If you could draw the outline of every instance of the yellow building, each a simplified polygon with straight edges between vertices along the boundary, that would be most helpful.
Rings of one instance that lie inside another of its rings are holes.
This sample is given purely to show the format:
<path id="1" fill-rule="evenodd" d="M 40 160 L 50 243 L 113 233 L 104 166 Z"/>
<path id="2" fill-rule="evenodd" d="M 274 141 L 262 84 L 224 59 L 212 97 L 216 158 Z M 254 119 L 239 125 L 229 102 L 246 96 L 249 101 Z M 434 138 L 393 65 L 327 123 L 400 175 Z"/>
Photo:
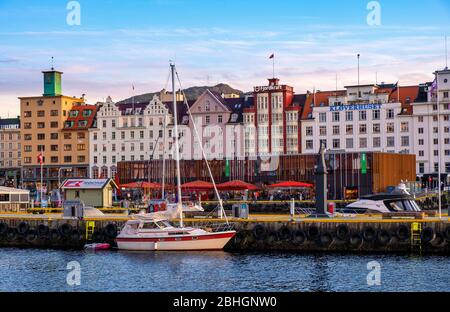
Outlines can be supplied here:
<path id="1" fill-rule="evenodd" d="M 63 130 L 70 113 L 74 106 L 84 104 L 84 98 L 69 97 L 61 94 L 61 78 L 62 72 L 53 70 L 44 72 L 44 94 L 41 96 L 19 97 L 20 101 L 21 119 L 22 123 L 21 132 L 22 163 L 23 165 L 23 183 L 25 187 L 32 189 L 40 187 L 41 170 L 38 155 L 41 153 L 43 157 L 43 180 L 44 190 L 49 191 L 58 187 L 62 176 L 69 171 L 75 176 L 85 177 L 87 173 L 88 159 L 82 164 L 86 166 L 85 172 L 73 167 L 78 165 L 76 157 L 73 157 L 73 150 L 69 151 L 65 150 L 65 135 Z M 86 148 L 90 145 L 87 143 Z"/>

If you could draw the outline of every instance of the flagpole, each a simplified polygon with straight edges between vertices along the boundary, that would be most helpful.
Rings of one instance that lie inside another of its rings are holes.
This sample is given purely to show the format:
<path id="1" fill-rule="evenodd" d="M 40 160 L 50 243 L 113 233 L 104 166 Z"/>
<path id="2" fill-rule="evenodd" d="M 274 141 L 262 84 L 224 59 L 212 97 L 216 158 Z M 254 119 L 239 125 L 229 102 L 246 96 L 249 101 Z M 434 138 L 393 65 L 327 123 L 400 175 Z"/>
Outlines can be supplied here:
<path id="1" fill-rule="evenodd" d="M 273 78 L 275 78 L 274 69 L 275 54 L 274 53 L 272 58 L 273 66 Z"/>

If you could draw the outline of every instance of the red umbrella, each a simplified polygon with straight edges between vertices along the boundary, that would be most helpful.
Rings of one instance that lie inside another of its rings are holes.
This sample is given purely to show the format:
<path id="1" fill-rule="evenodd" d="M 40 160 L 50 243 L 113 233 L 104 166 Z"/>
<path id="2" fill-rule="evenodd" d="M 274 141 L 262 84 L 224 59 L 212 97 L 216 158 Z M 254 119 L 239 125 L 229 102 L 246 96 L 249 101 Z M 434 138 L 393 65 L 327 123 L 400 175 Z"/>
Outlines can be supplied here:
<path id="1" fill-rule="evenodd" d="M 292 181 L 286 181 L 271 185 L 268 187 L 275 188 L 312 188 L 314 185 L 308 183 Z"/>
<path id="2" fill-rule="evenodd" d="M 181 185 L 182 190 L 199 191 L 208 191 L 213 189 L 214 187 L 212 183 L 198 180 L 197 181 L 189 182 Z"/>
<path id="3" fill-rule="evenodd" d="M 235 181 L 231 181 L 220 184 L 217 185 L 217 189 L 222 190 L 229 190 L 234 191 L 247 190 L 254 191 L 259 189 L 259 188 L 252 184 L 243 181 L 237 180 L 233 180 Z"/>

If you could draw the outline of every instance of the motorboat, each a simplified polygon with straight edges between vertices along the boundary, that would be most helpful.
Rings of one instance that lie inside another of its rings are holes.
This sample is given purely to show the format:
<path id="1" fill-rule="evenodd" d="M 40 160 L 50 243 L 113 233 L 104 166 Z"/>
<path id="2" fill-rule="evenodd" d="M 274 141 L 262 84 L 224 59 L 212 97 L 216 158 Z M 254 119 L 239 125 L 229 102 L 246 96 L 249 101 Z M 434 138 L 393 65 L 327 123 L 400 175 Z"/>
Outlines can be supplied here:
<path id="1" fill-rule="evenodd" d="M 348 205 L 344 208 L 344 213 L 382 213 L 405 212 L 420 212 L 421 210 L 415 199 L 408 191 L 404 183 L 400 183 L 392 193 L 382 193 L 363 196 L 355 202 Z"/>
<path id="2" fill-rule="evenodd" d="M 221 250 L 236 233 L 233 229 L 225 230 L 223 227 L 215 231 L 211 228 L 210 231 L 193 227 L 175 226 L 167 219 L 157 217 L 149 214 L 135 216 L 132 220 L 127 221 L 124 227 L 116 239 L 117 245 L 119 250 L 145 251 L 181 251 L 204 250 Z"/>

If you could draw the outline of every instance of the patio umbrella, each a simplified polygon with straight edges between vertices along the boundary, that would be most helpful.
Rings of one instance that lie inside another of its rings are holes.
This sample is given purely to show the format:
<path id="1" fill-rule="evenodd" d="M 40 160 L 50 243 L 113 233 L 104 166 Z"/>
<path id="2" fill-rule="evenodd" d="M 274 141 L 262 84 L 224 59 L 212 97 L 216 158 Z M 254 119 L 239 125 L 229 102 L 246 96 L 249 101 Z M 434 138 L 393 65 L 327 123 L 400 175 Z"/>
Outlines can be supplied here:
<path id="1" fill-rule="evenodd" d="M 273 188 L 283 188 L 287 189 L 300 188 L 310 188 L 314 187 L 314 185 L 309 183 L 292 181 L 286 181 L 271 185 L 268 187 Z"/>
<path id="2" fill-rule="evenodd" d="M 142 181 L 143 182 L 134 182 L 126 184 L 122 184 L 121 186 L 122 188 L 137 189 L 160 189 L 161 187 L 161 185 L 154 183 L 150 182 L 146 182 Z"/>
<path id="3" fill-rule="evenodd" d="M 247 190 L 254 191 L 259 189 L 259 188 L 252 184 L 243 181 L 237 180 L 233 180 L 235 181 L 231 181 L 220 184 L 217 185 L 217 189 L 222 191 L 226 190 L 233 191 L 238 191 Z"/>
<path id="4" fill-rule="evenodd" d="M 181 185 L 182 190 L 197 191 L 208 191 L 213 189 L 214 187 L 212 183 L 198 180 L 197 181 L 189 182 Z"/>

